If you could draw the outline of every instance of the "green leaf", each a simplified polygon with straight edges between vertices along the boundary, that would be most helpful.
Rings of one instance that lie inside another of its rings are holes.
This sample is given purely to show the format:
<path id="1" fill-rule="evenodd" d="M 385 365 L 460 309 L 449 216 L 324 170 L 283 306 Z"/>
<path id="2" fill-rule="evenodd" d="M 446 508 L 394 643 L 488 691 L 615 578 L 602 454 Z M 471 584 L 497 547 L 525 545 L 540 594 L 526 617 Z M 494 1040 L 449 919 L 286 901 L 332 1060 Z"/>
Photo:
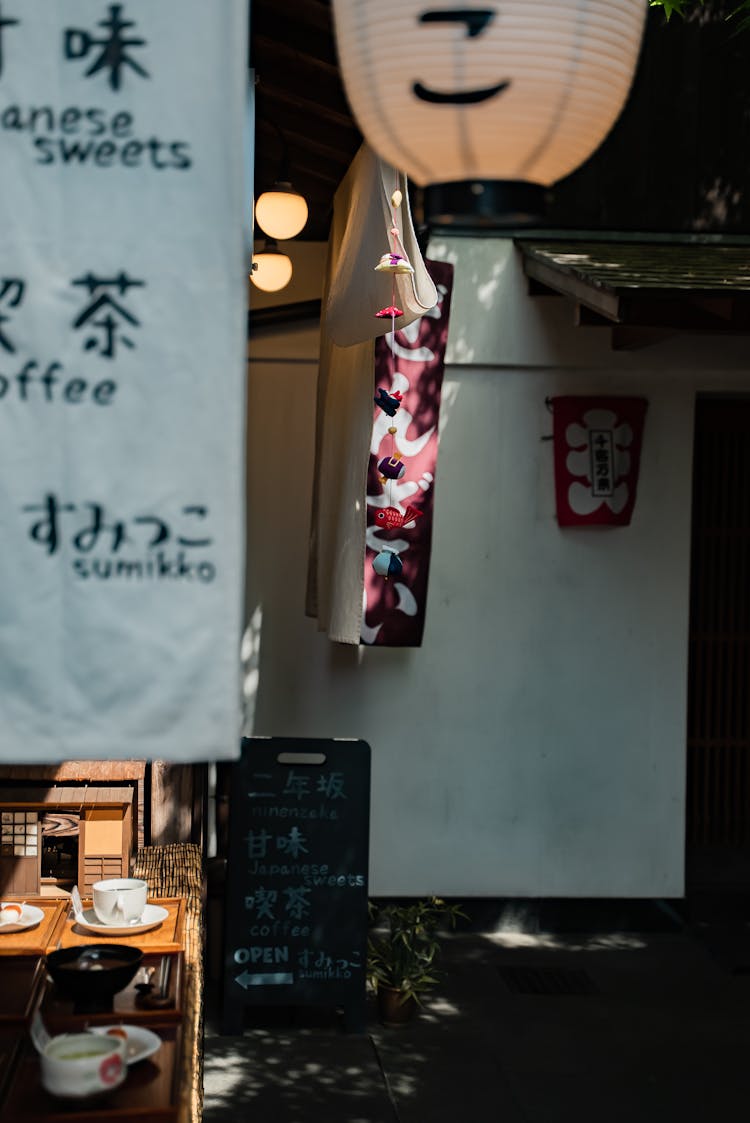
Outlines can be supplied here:
<path id="1" fill-rule="evenodd" d="M 683 19 L 685 17 L 686 9 L 697 3 L 702 4 L 705 0 L 649 0 L 650 7 L 662 7 L 668 22 L 674 12 Z"/>

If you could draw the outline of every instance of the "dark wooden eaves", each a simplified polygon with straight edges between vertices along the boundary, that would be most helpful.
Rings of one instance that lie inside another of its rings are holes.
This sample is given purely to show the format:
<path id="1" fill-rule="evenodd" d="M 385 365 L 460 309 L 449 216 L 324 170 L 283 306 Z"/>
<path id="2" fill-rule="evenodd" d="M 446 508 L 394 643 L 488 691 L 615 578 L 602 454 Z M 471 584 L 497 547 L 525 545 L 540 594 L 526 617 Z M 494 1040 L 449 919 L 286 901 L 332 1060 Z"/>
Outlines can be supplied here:
<path id="1" fill-rule="evenodd" d="M 522 256 L 531 294 L 554 293 L 568 297 L 573 303 L 575 325 L 680 330 L 750 333 L 750 247 L 742 245 L 605 242 L 542 242 L 518 240 L 516 244 Z"/>

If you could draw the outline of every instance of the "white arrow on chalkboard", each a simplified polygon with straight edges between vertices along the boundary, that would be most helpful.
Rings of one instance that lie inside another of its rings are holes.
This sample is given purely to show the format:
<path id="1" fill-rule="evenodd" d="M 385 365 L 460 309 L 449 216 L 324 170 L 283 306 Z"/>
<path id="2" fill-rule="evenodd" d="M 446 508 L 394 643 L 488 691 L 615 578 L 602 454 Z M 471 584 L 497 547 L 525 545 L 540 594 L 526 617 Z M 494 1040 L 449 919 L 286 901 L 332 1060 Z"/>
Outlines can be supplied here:
<path id="1" fill-rule="evenodd" d="M 235 977 L 235 981 L 245 989 L 251 986 L 266 985 L 291 985 L 294 981 L 294 977 L 292 973 L 250 973 L 244 970 L 241 975 Z"/>

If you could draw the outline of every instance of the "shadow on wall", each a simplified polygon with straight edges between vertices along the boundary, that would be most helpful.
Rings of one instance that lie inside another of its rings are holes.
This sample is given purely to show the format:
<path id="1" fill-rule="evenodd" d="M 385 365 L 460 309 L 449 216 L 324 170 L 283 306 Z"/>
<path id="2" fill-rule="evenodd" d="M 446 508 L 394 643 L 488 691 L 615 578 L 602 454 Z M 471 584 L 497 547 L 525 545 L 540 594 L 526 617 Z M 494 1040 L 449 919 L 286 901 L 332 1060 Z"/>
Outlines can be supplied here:
<path id="1" fill-rule="evenodd" d="M 261 605 L 256 605 L 243 634 L 241 646 L 242 680 L 243 736 L 251 736 L 253 731 L 260 681 L 260 660 L 263 613 Z"/>

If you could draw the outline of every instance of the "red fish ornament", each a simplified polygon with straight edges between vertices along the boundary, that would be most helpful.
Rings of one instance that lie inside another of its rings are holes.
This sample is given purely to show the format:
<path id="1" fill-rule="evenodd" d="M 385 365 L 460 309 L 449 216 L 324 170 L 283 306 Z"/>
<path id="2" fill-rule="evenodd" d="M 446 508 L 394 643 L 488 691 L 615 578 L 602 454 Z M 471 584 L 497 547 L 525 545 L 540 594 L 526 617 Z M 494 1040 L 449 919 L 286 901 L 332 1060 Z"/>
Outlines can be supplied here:
<path id="1" fill-rule="evenodd" d="M 403 514 L 394 507 L 389 507 L 378 510 L 375 515 L 375 523 L 387 530 L 400 528 L 412 521 L 422 516 L 423 512 L 411 506 L 407 506 Z"/>

